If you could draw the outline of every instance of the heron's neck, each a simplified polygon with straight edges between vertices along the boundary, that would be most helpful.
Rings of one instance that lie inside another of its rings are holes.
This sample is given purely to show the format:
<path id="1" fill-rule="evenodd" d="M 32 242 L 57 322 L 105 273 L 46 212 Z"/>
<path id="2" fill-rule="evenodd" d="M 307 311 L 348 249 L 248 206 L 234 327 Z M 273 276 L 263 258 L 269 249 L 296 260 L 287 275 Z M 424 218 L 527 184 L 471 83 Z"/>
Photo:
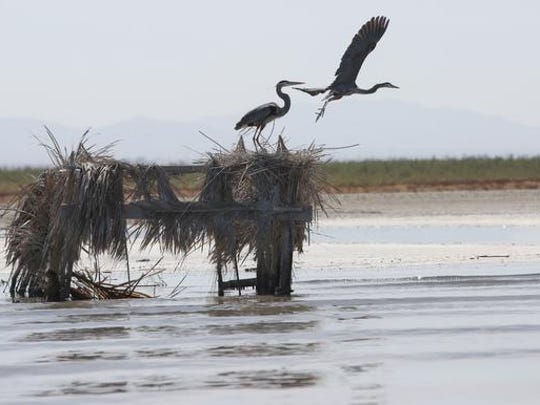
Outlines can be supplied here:
<path id="1" fill-rule="evenodd" d="M 276 88 L 276 91 L 278 95 L 284 102 L 284 106 L 279 109 L 279 113 L 281 117 L 282 116 L 286 114 L 289 110 L 291 106 L 291 101 L 290 96 L 282 91 L 282 87 L 280 86 Z"/>
<path id="2" fill-rule="evenodd" d="M 380 83 L 376 84 L 368 89 L 363 89 L 359 88 L 355 89 L 355 93 L 364 94 L 372 94 L 376 92 L 379 88 L 383 87 L 383 83 Z"/>

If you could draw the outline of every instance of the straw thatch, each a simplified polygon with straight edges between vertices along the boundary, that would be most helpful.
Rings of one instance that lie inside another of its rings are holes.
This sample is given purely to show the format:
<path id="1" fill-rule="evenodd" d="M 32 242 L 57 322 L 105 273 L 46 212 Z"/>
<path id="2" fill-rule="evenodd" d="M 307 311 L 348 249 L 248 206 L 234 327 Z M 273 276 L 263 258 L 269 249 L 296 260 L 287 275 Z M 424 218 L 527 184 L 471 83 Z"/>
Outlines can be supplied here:
<path id="1" fill-rule="evenodd" d="M 205 222 L 201 218 L 174 212 L 169 213 L 160 211 L 164 203 L 174 206 L 179 200 L 179 191 L 171 185 L 170 176 L 159 166 L 140 166 L 129 169 L 129 175 L 136 187 L 129 197 L 130 201 L 143 201 L 145 210 L 148 216 L 146 220 L 137 223 L 132 233 L 135 239 L 140 239 L 142 249 L 158 244 L 163 252 L 169 252 L 176 255 L 188 252 L 201 243 L 205 230 Z"/>
<path id="2" fill-rule="evenodd" d="M 74 271 L 72 277 L 72 286 L 70 290 L 72 299 L 76 300 L 99 299 L 143 298 L 151 298 L 151 296 L 142 292 L 136 290 L 140 283 L 152 273 L 144 273 L 139 278 L 120 283 L 113 283 L 105 278 L 101 278 L 99 272 L 83 269 L 78 271 Z"/>
<path id="3" fill-rule="evenodd" d="M 87 144 L 87 138 L 85 133 L 76 149 L 70 153 L 63 151 L 49 131 L 52 146 L 45 145 L 55 167 L 43 172 L 35 182 L 22 190 L 15 203 L 17 213 L 7 232 L 7 263 L 13 266 L 10 291 L 12 296 L 28 294 L 33 297 L 42 296 L 50 300 L 64 299 L 68 297 L 74 262 L 78 261 L 82 246 L 87 246 L 92 254 L 110 253 L 116 258 L 124 258 L 126 250 L 126 221 L 123 214 L 122 164 L 113 160 L 108 153 L 108 148 L 98 149 Z M 70 206 L 70 212 L 63 211 L 64 206 Z"/>
<path id="4" fill-rule="evenodd" d="M 296 151 L 287 151 L 280 136 L 275 152 L 247 152 L 243 147 L 239 147 L 233 152 L 221 152 L 210 155 L 210 160 L 200 199 L 204 202 L 218 204 L 231 203 L 252 204 L 262 210 L 274 206 L 312 206 L 325 211 L 321 196 L 325 188 L 325 183 L 321 177 L 320 166 L 323 155 L 323 150 L 312 145 L 308 149 Z M 257 252 L 257 247 L 269 246 L 277 231 L 271 227 L 271 216 L 261 215 L 256 221 L 237 219 L 224 215 L 217 215 L 212 218 L 212 224 L 208 227 L 214 244 L 212 255 L 214 261 L 230 262 L 239 251 L 255 252 L 257 257 L 265 252 Z M 304 243 L 309 234 L 306 228 L 309 224 L 302 221 L 295 221 L 295 248 L 302 253 Z"/>
<path id="5" fill-rule="evenodd" d="M 7 263 L 13 266 L 10 291 L 13 298 L 19 296 L 44 297 L 49 300 L 63 300 L 69 298 L 74 265 L 78 262 L 82 248 L 92 255 L 108 253 L 117 259 L 127 258 L 127 228 L 125 206 L 127 202 L 137 202 L 146 211 L 145 219 L 137 221 L 133 235 L 141 240 L 142 249 L 158 243 L 162 250 L 178 254 L 186 254 L 206 243 L 210 245 L 210 259 L 220 267 L 238 262 L 239 256 L 253 254 L 258 262 L 272 267 L 270 260 L 287 230 L 283 224 L 272 220 L 271 210 L 275 207 L 300 206 L 313 206 L 323 209 L 321 198 L 322 184 L 319 172 L 322 150 L 314 147 L 299 151 L 287 151 L 281 137 L 275 152 L 247 152 L 241 142 L 234 152 L 220 152 L 211 154 L 205 163 L 206 177 L 198 201 L 182 205 L 166 171 L 158 166 L 134 166 L 111 159 L 108 148 L 100 149 L 88 146 L 86 133 L 76 149 L 70 153 L 61 149 L 49 131 L 52 146 L 46 146 L 55 166 L 43 172 L 34 183 L 22 190 L 16 202 L 16 215 L 7 232 Z M 303 221 L 291 221 L 289 238 L 300 253 L 309 232 L 308 225 Z M 250 216 L 240 215 L 238 210 L 229 210 L 231 206 L 247 207 L 254 213 Z M 87 287 L 91 278 L 78 274 L 74 281 L 80 287 L 82 282 Z M 182 212 L 169 212 L 163 209 L 164 204 L 168 207 L 182 206 Z M 205 210 L 190 209 L 194 207 L 211 207 Z"/>

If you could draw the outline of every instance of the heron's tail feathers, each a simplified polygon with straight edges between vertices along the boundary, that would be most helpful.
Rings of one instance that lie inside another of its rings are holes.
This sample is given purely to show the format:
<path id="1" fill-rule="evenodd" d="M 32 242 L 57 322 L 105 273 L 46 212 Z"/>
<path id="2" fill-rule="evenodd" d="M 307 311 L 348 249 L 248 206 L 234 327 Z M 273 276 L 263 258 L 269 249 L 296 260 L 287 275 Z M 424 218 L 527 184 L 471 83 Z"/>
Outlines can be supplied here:
<path id="1" fill-rule="evenodd" d="M 241 129 L 243 127 L 243 123 L 241 121 L 239 122 L 235 125 L 234 129 L 237 130 Z"/>
<path id="2" fill-rule="evenodd" d="M 327 91 L 329 89 L 327 88 L 305 88 L 293 87 L 294 89 L 299 90 L 308 94 L 312 96 L 315 96 L 323 93 Z"/>

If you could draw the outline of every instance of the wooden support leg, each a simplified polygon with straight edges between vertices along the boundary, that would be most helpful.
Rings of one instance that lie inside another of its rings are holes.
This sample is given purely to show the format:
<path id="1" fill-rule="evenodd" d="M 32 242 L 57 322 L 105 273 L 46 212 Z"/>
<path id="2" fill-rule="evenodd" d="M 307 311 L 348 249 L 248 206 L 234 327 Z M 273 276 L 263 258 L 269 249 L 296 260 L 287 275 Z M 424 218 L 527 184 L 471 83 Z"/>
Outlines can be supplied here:
<path id="1" fill-rule="evenodd" d="M 239 274 L 239 270 L 237 257 L 235 254 L 233 261 L 234 259 L 234 264 L 236 277 L 238 290 L 238 295 L 241 296 L 241 286 Z"/>
<path id="2" fill-rule="evenodd" d="M 218 296 L 224 296 L 223 280 L 222 275 L 222 264 L 221 260 L 218 260 L 217 262 L 216 271 L 217 269 L 218 287 Z"/>
<path id="3" fill-rule="evenodd" d="M 44 290 L 44 294 L 45 298 L 48 302 L 52 302 L 61 301 L 61 289 L 57 274 L 53 270 L 48 270 L 46 273 Z"/>
<path id="4" fill-rule="evenodd" d="M 291 288 L 292 274 L 292 268 L 294 245 L 294 225 L 291 221 L 280 223 L 280 236 L 279 257 L 277 258 L 279 261 L 279 281 L 276 290 L 276 295 L 287 296 L 292 292 Z"/>
<path id="5" fill-rule="evenodd" d="M 256 277 L 257 275 L 256 289 L 257 295 L 269 295 L 269 264 L 267 263 L 267 259 L 268 255 L 266 251 L 260 251 L 260 247 L 257 256 L 257 262 Z"/>
<path id="6" fill-rule="evenodd" d="M 273 295 L 276 284 L 277 278 L 275 274 L 275 267 L 272 259 L 274 255 L 274 242 L 272 238 L 273 231 L 273 222 L 269 219 L 265 219 L 264 224 L 262 224 L 264 231 L 260 232 L 257 242 L 257 276 L 256 289 L 257 295 Z"/>

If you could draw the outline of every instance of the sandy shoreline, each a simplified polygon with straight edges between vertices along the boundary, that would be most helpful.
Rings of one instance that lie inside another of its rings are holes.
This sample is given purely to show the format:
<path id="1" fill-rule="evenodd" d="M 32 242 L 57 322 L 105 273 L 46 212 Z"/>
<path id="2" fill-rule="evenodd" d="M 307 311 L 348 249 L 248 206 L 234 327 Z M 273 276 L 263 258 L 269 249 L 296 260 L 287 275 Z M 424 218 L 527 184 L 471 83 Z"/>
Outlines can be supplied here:
<path id="1" fill-rule="evenodd" d="M 479 190 L 477 191 L 446 191 L 383 193 L 373 193 L 341 194 L 337 196 L 340 204 L 332 204 L 336 208 L 328 210 L 330 218 L 338 217 L 389 217 L 460 215 L 500 215 L 504 214 L 519 215 L 540 215 L 540 190 Z"/>
<path id="2" fill-rule="evenodd" d="M 347 194 L 339 195 L 339 203 L 327 216 L 321 215 L 319 222 L 320 227 L 334 226 L 338 229 L 345 227 L 356 228 L 361 232 L 367 227 L 376 227 L 380 228 L 407 227 L 412 230 L 418 227 L 442 227 L 451 232 L 458 227 L 489 227 L 495 232 L 506 227 L 525 228 L 540 231 L 540 190 L 483 190 L 481 191 L 455 191 Z M 497 263 L 502 264 L 530 262 L 540 262 L 540 245 L 525 243 L 509 243 L 505 240 L 498 243 L 483 243 L 479 241 L 475 243 L 338 243 L 320 243 L 307 247 L 306 254 L 299 258 L 300 267 L 322 268 L 337 267 L 403 267 L 412 265 L 461 264 Z"/>

